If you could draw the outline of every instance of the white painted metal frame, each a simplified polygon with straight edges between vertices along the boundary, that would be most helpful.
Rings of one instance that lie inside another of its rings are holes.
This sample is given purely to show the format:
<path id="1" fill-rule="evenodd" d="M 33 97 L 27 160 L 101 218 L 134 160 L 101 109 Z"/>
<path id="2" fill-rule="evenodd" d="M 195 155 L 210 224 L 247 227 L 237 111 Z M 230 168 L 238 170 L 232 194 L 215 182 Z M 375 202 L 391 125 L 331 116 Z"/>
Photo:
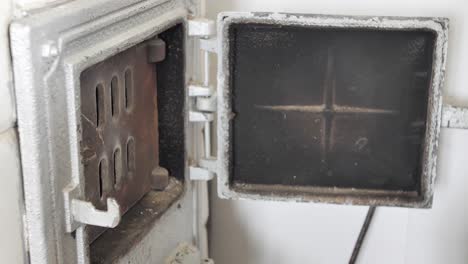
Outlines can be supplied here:
<path id="1" fill-rule="evenodd" d="M 79 226 L 76 231 L 76 239 L 66 232 L 66 220 L 67 206 L 62 192 L 71 186 L 79 186 L 76 198 L 80 198 L 83 192 L 83 173 L 79 149 L 81 120 L 80 113 L 79 77 L 82 70 L 142 41 L 151 37 L 176 23 L 184 22 L 195 4 L 190 1 L 178 0 L 103 0 L 95 1 L 77 0 L 48 9 L 43 10 L 33 15 L 13 22 L 11 26 L 11 41 L 18 115 L 18 121 L 25 197 L 27 238 L 29 245 L 30 263 L 88 263 L 88 247 L 83 226 Z M 137 259 L 141 252 L 156 249 L 170 251 L 167 247 L 175 247 L 177 242 L 193 240 L 193 224 L 192 188 L 187 180 L 186 189 L 180 201 L 181 209 L 171 208 L 166 213 L 168 218 L 176 217 L 181 219 L 178 224 L 188 227 L 179 229 L 175 226 L 164 227 L 172 230 L 170 237 L 153 237 L 145 240 L 134 251 L 137 256 L 128 255 L 127 259 Z M 160 225 L 153 233 L 161 232 Z M 152 254 L 158 256 L 165 253 L 158 252 Z M 192 44 L 188 41 L 188 51 Z"/>
<path id="2" fill-rule="evenodd" d="M 430 207 L 432 202 L 433 184 L 436 172 L 437 149 L 442 117 L 442 99 L 441 90 L 444 78 L 448 33 L 448 19 L 442 18 L 373 17 L 339 16 L 323 15 L 301 15 L 277 13 L 226 12 L 218 14 L 218 50 L 219 54 L 218 63 L 218 115 L 217 119 L 218 147 L 217 159 L 218 192 L 220 197 L 235 199 L 256 199 L 294 201 L 304 201 L 349 204 L 378 205 L 415 207 Z M 431 84 L 429 95 L 429 102 L 426 135 L 423 154 L 423 167 L 420 197 L 400 199 L 397 194 L 385 195 L 382 191 L 374 190 L 358 190 L 346 188 L 298 187 L 294 193 L 286 189 L 282 192 L 276 192 L 265 187 L 260 193 L 254 189 L 247 191 L 234 188 L 230 181 L 231 137 L 231 119 L 233 115 L 231 111 L 231 94 L 229 80 L 229 27 L 234 23 L 256 23 L 286 25 L 295 25 L 307 27 L 336 28 L 357 28 L 419 30 L 427 30 L 434 32 L 436 36 Z"/>

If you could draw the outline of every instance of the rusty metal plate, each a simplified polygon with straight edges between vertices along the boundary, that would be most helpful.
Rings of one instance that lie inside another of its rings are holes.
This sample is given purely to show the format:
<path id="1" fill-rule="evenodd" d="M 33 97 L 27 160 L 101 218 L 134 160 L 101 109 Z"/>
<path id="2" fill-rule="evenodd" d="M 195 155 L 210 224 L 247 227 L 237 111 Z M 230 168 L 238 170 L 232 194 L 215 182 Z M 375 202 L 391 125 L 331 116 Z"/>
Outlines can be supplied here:
<path id="1" fill-rule="evenodd" d="M 93 66 L 82 72 L 81 77 L 81 106 L 82 134 L 81 151 L 85 180 L 85 198 L 90 201 L 99 209 L 106 209 L 105 201 L 107 197 L 114 197 L 119 203 L 122 215 L 154 186 L 152 172 L 168 172 L 159 168 L 158 123 L 156 76 L 156 65 L 148 60 L 148 55 L 151 51 L 145 42 L 128 49 Z M 88 226 L 87 230 L 90 243 L 106 229 L 98 227 Z"/>

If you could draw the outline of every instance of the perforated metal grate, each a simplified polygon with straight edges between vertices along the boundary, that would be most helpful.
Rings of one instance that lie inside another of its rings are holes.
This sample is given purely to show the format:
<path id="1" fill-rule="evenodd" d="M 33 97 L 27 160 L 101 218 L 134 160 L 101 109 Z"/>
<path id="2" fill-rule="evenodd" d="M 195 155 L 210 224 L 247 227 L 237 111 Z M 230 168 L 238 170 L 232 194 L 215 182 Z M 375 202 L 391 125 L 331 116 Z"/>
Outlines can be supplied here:
<path id="1" fill-rule="evenodd" d="M 163 188 L 167 185 L 167 170 L 159 167 L 158 124 L 156 70 L 154 58 L 149 55 L 154 53 L 152 42 L 147 42 L 130 48 L 91 67 L 81 73 L 81 109 L 82 131 L 81 152 L 85 178 L 85 197 L 99 209 L 105 209 L 107 197 L 114 197 L 119 203 L 122 215 L 146 193 L 154 187 Z M 88 226 L 89 243 L 91 242 L 106 229 Z M 157 45 L 158 54 L 164 54 L 164 45 Z M 162 55 L 157 59 L 163 59 Z"/>

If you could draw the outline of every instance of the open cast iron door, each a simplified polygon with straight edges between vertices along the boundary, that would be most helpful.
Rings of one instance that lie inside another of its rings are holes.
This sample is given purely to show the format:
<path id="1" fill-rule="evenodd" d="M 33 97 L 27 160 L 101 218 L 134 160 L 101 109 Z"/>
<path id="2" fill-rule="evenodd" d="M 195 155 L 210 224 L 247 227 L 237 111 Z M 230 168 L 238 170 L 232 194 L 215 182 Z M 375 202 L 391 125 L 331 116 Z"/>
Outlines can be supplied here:
<path id="1" fill-rule="evenodd" d="M 224 13 L 219 16 L 218 36 L 221 48 L 218 77 L 219 116 L 218 123 L 219 192 L 221 196 L 232 198 L 256 198 L 378 205 L 392 205 L 418 207 L 430 207 L 432 198 L 432 182 L 434 177 L 436 147 L 440 124 L 440 87 L 442 79 L 447 22 L 443 19 L 423 18 L 398 18 L 319 16 L 301 16 L 284 14 Z"/>

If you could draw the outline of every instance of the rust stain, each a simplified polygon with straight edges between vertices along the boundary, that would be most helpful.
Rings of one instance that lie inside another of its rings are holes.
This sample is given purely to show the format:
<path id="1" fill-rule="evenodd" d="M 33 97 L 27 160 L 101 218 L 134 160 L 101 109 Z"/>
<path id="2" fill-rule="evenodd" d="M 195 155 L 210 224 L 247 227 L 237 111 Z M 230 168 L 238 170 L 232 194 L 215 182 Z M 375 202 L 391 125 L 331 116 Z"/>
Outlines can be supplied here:
<path id="1" fill-rule="evenodd" d="M 371 113 L 380 114 L 397 114 L 400 112 L 393 110 L 388 109 L 368 108 L 361 107 L 345 106 L 333 106 L 333 111 L 339 113 L 366 113 L 373 114 Z"/>
<path id="2" fill-rule="evenodd" d="M 301 112 L 318 113 L 323 113 L 326 109 L 324 105 L 255 105 L 256 108 L 274 111 L 278 111 L 283 112 L 288 111 Z M 362 107 L 344 106 L 334 105 L 330 108 L 332 112 L 341 113 L 366 113 L 373 114 L 371 113 L 378 114 L 397 114 L 400 112 L 393 110 L 389 109 L 367 108 Z"/>
<path id="3" fill-rule="evenodd" d="M 83 71 L 80 77 L 82 134 L 81 150 L 84 169 L 85 187 L 85 198 L 102 211 L 106 208 L 106 197 L 114 197 L 120 205 L 122 215 L 126 213 L 141 197 L 152 189 L 152 170 L 159 166 L 158 114 L 156 98 L 157 94 L 157 84 L 155 64 L 147 63 L 147 44 L 143 43 L 121 52 Z M 88 244 L 93 241 L 106 229 L 93 226 L 87 226 Z M 129 149 L 130 138 L 135 147 Z M 102 93 L 97 93 L 98 86 L 102 86 Z M 101 162 L 107 164 L 101 171 Z M 130 166 L 131 161 L 134 165 Z"/>
<path id="4" fill-rule="evenodd" d="M 256 109 L 257 108 L 274 111 L 285 111 L 306 112 L 311 112 L 320 113 L 324 111 L 326 106 L 322 105 L 272 105 L 255 105 Z"/>

